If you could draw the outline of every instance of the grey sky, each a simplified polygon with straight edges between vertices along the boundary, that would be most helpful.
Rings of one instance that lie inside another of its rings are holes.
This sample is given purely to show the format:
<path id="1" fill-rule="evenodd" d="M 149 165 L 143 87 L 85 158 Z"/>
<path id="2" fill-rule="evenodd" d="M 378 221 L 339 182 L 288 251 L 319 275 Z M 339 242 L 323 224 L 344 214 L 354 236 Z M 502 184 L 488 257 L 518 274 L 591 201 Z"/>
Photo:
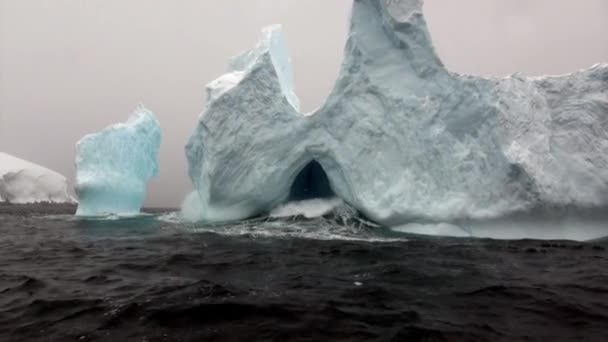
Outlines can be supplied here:
<path id="1" fill-rule="evenodd" d="M 229 57 L 255 45 L 261 27 L 280 22 L 286 30 L 294 66 L 297 92 L 305 112 L 321 105 L 333 85 L 341 61 L 351 4 L 350 0 L 55 0 L 0 0 L 0 150 L 51 168 L 73 179 L 74 143 L 85 134 L 97 131 L 112 123 L 124 121 L 140 101 L 157 114 L 163 128 L 163 142 L 160 154 L 161 175 L 151 184 L 147 205 L 178 206 L 190 187 L 183 148 L 204 105 L 204 85 L 223 73 Z M 466 73 L 501 76 L 518 71 L 532 75 L 567 73 L 600 62 L 608 62 L 608 0 L 426 0 L 425 12 L 440 57 L 451 70 Z"/>

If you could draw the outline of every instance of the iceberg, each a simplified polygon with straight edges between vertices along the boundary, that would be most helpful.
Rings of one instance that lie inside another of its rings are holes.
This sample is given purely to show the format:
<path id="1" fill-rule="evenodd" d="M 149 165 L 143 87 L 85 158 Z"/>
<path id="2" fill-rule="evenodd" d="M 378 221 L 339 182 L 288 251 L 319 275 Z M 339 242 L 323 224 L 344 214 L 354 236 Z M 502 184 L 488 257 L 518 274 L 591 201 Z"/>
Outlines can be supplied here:
<path id="1" fill-rule="evenodd" d="M 18 204 L 37 203 L 47 202 L 48 203 L 74 203 L 75 199 L 69 194 L 68 189 L 67 181 L 65 177 L 58 173 L 36 164 L 18 158 L 0 151 L 0 202 L 6 202 Z"/>
<path id="2" fill-rule="evenodd" d="M 154 114 L 140 106 L 126 122 L 109 126 L 100 132 L 83 137 L 76 145 L 76 192 L 79 197 L 79 203 L 76 215 L 81 216 L 128 215 L 135 215 L 139 213 L 145 199 L 147 181 L 158 174 L 158 164 L 157 157 L 161 140 L 161 132 L 159 123 Z"/>
<path id="3" fill-rule="evenodd" d="M 435 52 L 422 10 L 423 0 L 355 0 L 342 66 L 334 88 L 321 108 L 311 113 L 300 113 L 294 90 L 291 67 L 286 44 L 280 26 L 265 28 L 258 46 L 232 60 L 228 72 L 208 85 L 207 104 L 185 149 L 194 190 L 183 204 L 183 214 L 189 219 L 213 222 L 243 219 L 268 212 L 290 201 L 337 197 L 376 222 L 389 226 L 399 226 L 415 222 L 447 222 L 466 219 L 488 219 L 550 207 L 602 207 L 608 205 L 608 64 L 598 64 L 589 69 L 561 76 L 525 77 L 517 74 L 503 79 L 463 75 L 447 70 Z"/>

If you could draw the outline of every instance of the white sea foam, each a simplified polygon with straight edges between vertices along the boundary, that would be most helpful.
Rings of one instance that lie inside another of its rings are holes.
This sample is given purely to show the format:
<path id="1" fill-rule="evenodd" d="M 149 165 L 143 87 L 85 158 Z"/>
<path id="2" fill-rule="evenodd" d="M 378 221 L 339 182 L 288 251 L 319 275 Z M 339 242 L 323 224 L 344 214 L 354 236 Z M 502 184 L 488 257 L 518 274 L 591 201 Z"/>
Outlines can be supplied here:
<path id="1" fill-rule="evenodd" d="M 313 218 L 322 216 L 330 212 L 334 209 L 344 204 L 343 200 L 336 198 L 330 199 L 316 199 L 292 202 L 286 204 L 278 207 L 271 211 L 270 217 L 281 217 L 302 216 L 308 218 Z"/>

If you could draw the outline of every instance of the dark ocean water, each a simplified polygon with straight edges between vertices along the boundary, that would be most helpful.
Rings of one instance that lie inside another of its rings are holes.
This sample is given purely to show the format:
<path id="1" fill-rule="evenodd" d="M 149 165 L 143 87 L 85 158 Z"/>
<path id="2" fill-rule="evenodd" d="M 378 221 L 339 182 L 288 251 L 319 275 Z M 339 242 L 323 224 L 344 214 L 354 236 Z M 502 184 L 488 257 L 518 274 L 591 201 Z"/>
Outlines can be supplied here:
<path id="1" fill-rule="evenodd" d="M 0 211 L 0 341 L 408 341 L 608 341 L 608 241 L 600 240 L 586 243 L 563 241 L 504 241 L 473 239 L 433 238 L 394 233 L 357 222 L 326 218 L 315 219 L 255 220 L 235 225 L 211 227 L 186 226 L 168 216 L 155 215 L 125 220 L 84 221 L 74 219 L 68 214 L 73 208 L 3 206 Z"/>

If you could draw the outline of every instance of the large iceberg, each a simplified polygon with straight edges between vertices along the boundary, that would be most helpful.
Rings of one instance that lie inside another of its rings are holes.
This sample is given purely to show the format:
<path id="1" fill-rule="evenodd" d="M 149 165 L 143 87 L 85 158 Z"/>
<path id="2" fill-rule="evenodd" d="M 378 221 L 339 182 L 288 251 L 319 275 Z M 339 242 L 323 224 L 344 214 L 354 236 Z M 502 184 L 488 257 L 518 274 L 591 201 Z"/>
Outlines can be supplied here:
<path id="1" fill-rule="evenodd" d="M 138 214 L 145 199 L 147 181 L 158 174 L 158 163 L 157 158 L 161 140 L 161 132 L 159 123 L 152 112 L 140 107 L 135 112 L 125 123 L 119 123 L 108 127 L 98 133 L 88 135 L 82 138 L 76 145 L 76 191 L 79 197 L 79 203 L 76 216 L 128 215 Z"/>
<path id="2" fill-rule="evenodd" d="M 0 152 L 0 202 L 6 201 L 6 202 L 19 204 L 48 202 L 49 203 L 75 203 L 74 198 L 69 194 L 68 189 L 67 181 L 65 177 L 58 173 L 36 164 L 17 158 L 6 153 Z"/>
<path id="3" fill-rule="evenodd" d="M 233 59 L 228 73 L 208 85 L 208 103 L 186 147 L 190 176 L 195 190 L 184 203 L 183 213 L 191 219 L 210 221 L 237 220 L 268 212 L 289 200 L 336 196 L 379 223 L 395 226 L 418 220 L 445 221 L 474 218 L 490 218 L 547 207 L 600 207 L 608 204 L 608 64 L 598 64 L 587 70 L 561 76 L 528 78 L 516 74 L 504 79 L 491 79 L 457 74 L 447 70 L 435 52 L 422 11 L 423 0 L 355 0 L 343 64 L 334 88 L 324 105 L 313 113 L 299 113 L 286 45 L 279 26 L 268 27 L 256 48 Z"/>

